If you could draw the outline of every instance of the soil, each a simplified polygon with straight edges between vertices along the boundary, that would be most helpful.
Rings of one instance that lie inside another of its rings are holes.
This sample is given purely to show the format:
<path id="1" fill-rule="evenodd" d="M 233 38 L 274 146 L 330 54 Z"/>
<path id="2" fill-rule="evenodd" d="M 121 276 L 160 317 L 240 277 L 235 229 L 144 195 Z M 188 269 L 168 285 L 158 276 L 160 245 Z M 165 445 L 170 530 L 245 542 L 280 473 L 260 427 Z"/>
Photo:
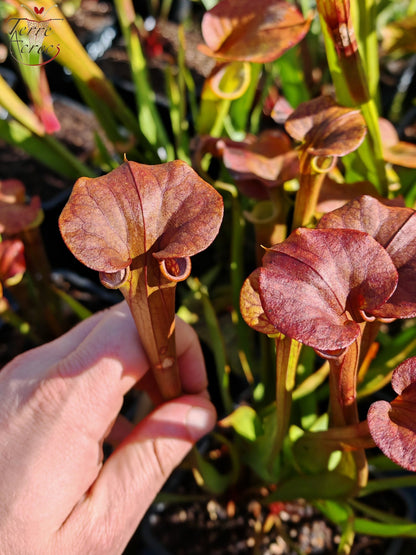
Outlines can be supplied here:
<path id="1" fill-rule="evenodd" d="M 72 28 L 83 45 L 87 44 L 96 38 L 105 29 L 115 24 L 115 16 L 111 2 L 92 0 L 82 0 L 82 4 L 69 19 Z"/>
<path id="2" fill-rule="evenodd" d="M 248 555 L 252 554 L 277 555 L 296 553 L 295 549 L 299 549 L 303 552 L 329 555 L 335 551 L 340 537 L 338 531 L 326 522 L 313 507 L 302 501 L 290 503 L 276 503 L 269 507 L 262 505 L 261 490 L 255 495 L 238 499 L 212 499 L 181 506 L 164 507 L 163 503 L 157 504 L 148 518 L 148 525 L 153 534 L 163 545 L 168 547 L 169 552 L 178 555 L 200 554 L 221 555 Z"/>
<path id="3" fill-rule="evenodd" d="M 192 475 L 179 472 L 173 474 L 174 494 L 182 501 L 171 503 L 162 496 L 160 501 L 155 503 L 126 549 L 124 555 L 202 555 L 335 555 L 340 541 L 340 530 L 326 519 L 310 504 L 302 500 L 266 504 L 264 499 L 270 492 L 265 488 L 238 488 L 219 498 L 212 497 L 197 489 Z M 351 550 L 351 555 L 413 555 L 416 551 L 416 542 L 412 540 L 391 539 L 357 535 Z M 396 493 L 389 493 L 367 498 L 363 501 L 384 511 L 404 516 L 407 507 L 403 498 Z M 167 484 L 168 495 L 172 494 L 171 487 Z M 177 486 L 178 476 L 182 484 Z"/>

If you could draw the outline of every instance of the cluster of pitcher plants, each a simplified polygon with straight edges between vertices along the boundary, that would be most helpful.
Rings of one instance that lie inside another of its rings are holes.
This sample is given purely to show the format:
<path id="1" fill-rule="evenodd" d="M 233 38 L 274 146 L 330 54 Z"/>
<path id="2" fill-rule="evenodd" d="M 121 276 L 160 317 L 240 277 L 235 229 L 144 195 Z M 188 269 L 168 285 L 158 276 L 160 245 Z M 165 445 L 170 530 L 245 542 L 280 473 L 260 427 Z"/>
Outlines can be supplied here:
<path id="1" fill-rule="evenodd" d="M 407 110 L 402 88 L 395 96 L 389 115 L 382 113 L 378 69 L 383 60 L 400 60 L 404 66 L 416 47 L 408 37 L 416 28 L 415 2 L 354 2 L 335 0 L 293 3 L 281 0 L 203 2 L 201 50 L 213 67 L 199 91 L 185 62 L 186 34 L 180 26 L 177 59 L 169 61 L 165 72 L 168 113 L 160 111 L 147 74 L 146 42 L 150 37 L 130 0 L 113 1 L 130 62 L 136 98 L 136 107 L 129 107 L 77 39 L 63 13 L 52 1 L 0 1 L 4 38 L 14 58 L 31 49 L 31 58 L 17 64 L 28 90 L 31 107 L 0 77 L 0 103 L 10 116 L 0 120 L 0 138 L 27 151 L 50 168 L 77 180 L 59 219 L 59 229 L 68 248 L 79 261 L 96 272 L 105 288 L 118 289 L 129 305 L 162 396 L 167 400 L 182 393 L 175 352 L 175 313 L 194 325 L 210 355 L 208 369 L 212 388 L 218 391 L 219 426 L 212 439 L 230 463 L 225 473 L 209 457 L 193 450 L 194 475 L 200 486 L 215 495 L 224 495 L 249 475 L 250 488 L 262 484 L 270 490 L 263 503 L 306 498 L 341 528 L 339 552 L 349 553 L 356 532 L 382 536 L 416 536 L 416 524 L 373 508 L 357 498 L 385 489 L 416 485 L 416 302 L 416 145 L 401 140 L 389 118 L 397 123 Z M 37 343 L 62 332 L 62 318 L 70 308 L 77 317 L 86 317 L 88 311 L 51 284 L 49 265 L 38 234 L 43 214 L 39 198 L 26 199 L 23 184 L 16 180 L 0 180 L 0 281 L 9 294 L 2 296 L 2 319 L 15 326 Z M 58 43 L 61 47 L 52 62 L 62 64 L 72 75 L 81 96 L 100 122 L 102 134 L 97 134 L 95 159 L 82 163 L 53 136 L 59 126 L 48 87 L 45 51 Z M 41 22 L 43 9 L 54 20 L 39 40 L 26 32 Z M 18 20 L 27 22 L 26 31 L 14 36 Z"/>

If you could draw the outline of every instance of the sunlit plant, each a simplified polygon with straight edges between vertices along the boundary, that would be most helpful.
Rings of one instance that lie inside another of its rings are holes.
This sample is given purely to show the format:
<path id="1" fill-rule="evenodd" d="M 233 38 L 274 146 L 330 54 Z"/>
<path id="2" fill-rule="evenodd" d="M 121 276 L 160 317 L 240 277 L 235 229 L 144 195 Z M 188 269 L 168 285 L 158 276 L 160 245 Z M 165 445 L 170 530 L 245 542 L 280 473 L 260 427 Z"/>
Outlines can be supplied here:
<path id="1" fill-rule="evenodd" d="M 174 339 L 175 311 L 195 326 L 210 355 L 208 369 L 212 389 L 219 389 L 219 424 L 204 456 L 196 449 L 190 459 L 197 482 L 208 494 L 236 502 L 239 492 L 256 491 L 280 528 L 276 505 L 300 498 L 310 501 L 341 529 L 340 553 L 349 553 L 355 533 L 416 536 L 414 523 L 400 523 L 356 499 L 384 487 L 415 484 L 415 476 L 406 474 L 383 481 L 373 477 L 369 469 L 402 467 L 415 472 L 416 292 L 415 148 L 403 131 L 413 116 L 405 113 L 407 69 L 400 78 L 391 107 L 379 95 L 379 54 L 394 67 L 412 68 L 407 56 L 414 52 L 414 3 L 325 1 L 295 3 L 278 0 L 203 0 L 200 49 L 209 69 L 197 85 L 187 64 L 191 47 L 187 42 L 187 25 L 178 27 L 177 54 L 164 52 L 163 44 L 154 47 L 132 0 L 115 0 L 114 7 L 131 71 L 133 106 L 127 104 L 98 65 L 89 56 L 53 0 L 30 1 L 0 0 L 4 42 L 10 47 L 7 18 L 26 11 L 41 25 L 41 8 L 61 19 L 47 39 L 62 46 L 54 64 L 62 64 L 99 123 L 94 158 L 81 163 L 53 134 L 59 123 L 54 119 L 44 71 L 23 69 L 20 74 L 35 107 L 30 107 L 0 75 L 0 103 L 8 115 L 0 121 L 0 138 L 27 151 L 60 174 L 78 179 L 59 221 L 62 237 L 76 258 L 98 273 L 103 286 L 119 290 L 129 305 L 161 395 L 167 399 L 181 394 Z M 2 317 L 37 343 L 61 333 L 61 300 L 76 302 L 53 285 L 39 230 L 43 215 L 39 198 L 27 198 L 22 182 L 0 181 L 0 272 Z M 165 91 L 153 91 L 148 66 L 153 55 L 163 66 Z M 387 401 L 375 400 L 370 395 L 390 384 L 394 392 Z M 190 257 L 206 249 L 215 240 L 214 245 L 191 266 Z M 156 12 L 155 38 L 161 18 Z"/>
<path id="2" fill-rule="evenodd" d="M 414 357 L 404 362 L 394 370 L 391 382 L 393 388 L 397 395 L 390 403 L 386 401 L 377 401 L 371 405 L 368 414 L 368 424 L 371 435 L 377 445 L 386 456 L 410 471 L 416 472 L 416 434 L 415 424 L 416 402 L 415 396 L 416 390 L 416 358 Z"/>
<path id="3" fill-rule="evenodd" d="M 95 179 L 82 178 L 75 184 L 71 197 L 60 216 L 60 228 L 64 239 L 75 256 L 87 266 L 99 272 L 101 282 L 107 287 L 120 290 L 129 304 L 159 389 L 164 399 L 180 395 L 181 387 L 175 352 L 175 289 L 177 282 L 185 280 L 191 273 L 190 257 L 208 247 L 219 231 L 223 212 L 221 196 L 184 163 L 177 161 L 162 165 L 150 166 L 127 162 L 107 175 Z"/>

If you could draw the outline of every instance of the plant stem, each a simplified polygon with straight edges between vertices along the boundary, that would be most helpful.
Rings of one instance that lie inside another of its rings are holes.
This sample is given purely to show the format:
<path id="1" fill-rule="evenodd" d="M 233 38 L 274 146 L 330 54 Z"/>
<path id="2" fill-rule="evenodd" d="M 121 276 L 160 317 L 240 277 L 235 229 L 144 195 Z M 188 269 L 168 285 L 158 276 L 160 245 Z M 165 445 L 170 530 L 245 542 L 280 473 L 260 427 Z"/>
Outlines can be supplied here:
<path id="1" fill-rule="evenodd" d="M 317 447 L 320 445 L 331 450 L 331 451 L 370 448 L 376 447 L 369 430 L 367 421 L 365 420 L 356 424 L 330 428 L 327 430 L 306 432 L 302 438 L 302 442 L 310 442 Z"/>
<path id="2" fill-rule="evenodd" d="M 167 93 L 169 100 L 169 107 L 171 124 L 174 137 L 175 157 L 187 162 L 188 164 L 192 163 L 189 157 L 189 138 L 187 135 L 187 124 L 184 112 L 184 89 L 180 86 L 181 84 L 174 73 L 172 68 L 168 67 L 166 70 L 166 83 Z"/>
<path id="3" fill-rule="evenodd" d="M 188 278 L 187 282 L 190 288 L 195 293 L 195 298 L 201 302 L 203 309 L 206 323 L 210 338 L 210 343 L 215 359 L 218 383 L 223 404 L 226 414 L 232 413 L 233 403 L 229 389 L 229 378 L 230 368 L 228 363 L 224 341 L 216 313 L 208 294 L 207 288 L 196 278 Z"/>
<path id="4" fill-rule="evenodd" d="M 357 388 L 357 377 L 361 338 L 361 333 L 359 337 L 341 356 L 329 359 L 330 367 L 330 407 L 331 423 L 333 427 L 341 427 L 347 425 L 355 426 L 359 424 L 359 419 L 356 394 Z M 365 455 L 364 449 L 360 449 L 353 452 L 353 457 L 356 465 L 357 481 L 357 486 L 360 488 L 366 485 L 368 478 L 368 467 Z"/>
<path id="5" fill-rule="evenodd" d="M 58 157 L 75 170 L 76 174 L 80 177 L 96 177 L 96 172 L 94 171 L 83 163 L 60 143 L 54 136 L 50 135 L 45 135 L 42 139 L 46 144 L 47 148 L 48 148 L 56 153 Z"/>
<path id="6" fill-rule="evenodd" d="M 313 392 L 325 381 L 328 376 L 330 368 L 328 360 L 317 370 L 317 371 L 310 375 L 294 390 L 293 395 L 293 400 L 296 400 L 306 396 Z"/>
<path id="7" fill-rule="evenodd" d="M 362 497 L 381 491 L 384 491 L 389 489 L 412 488 L 416 488 L 416 476 L 413 472 L 413 474 L 377 479 L 369 481 L 365 488 L 361 489 L 359 496 Z"/>
<path id="8" fill-rule="evenodd" d="M 281 449 L 289 427 L 291 411 L 292 397 L 292 393 L 294 389 L 298 361 L 301 349 L 301 344 L 295 340 L 281 334 L 275 338 L 276 352 L 276 404 L 278 417 L 275 436 L 273 440 L 274 444 L 272 452 L 272 460 L 279 455 Z"/>
<path id="9" fill-rule="evenodd" d="M 388 524 L 409 524 L 409 521 L 407 519 L 395 515 L 390 512 L 385 512 L 361 502 L 354 499 L 350 499 L 349 504 L 356 510 L 372 518 Z"/>
<path id="10" fill-rule="evenodd" d="M 378 105 L 379 66 L 378 45 L 376 30 L 376 2 L 373 0 L 365 0 L 361 2 L 352 3 L 351 8 L 353 20 L 359 19 L 358 24 L 355 24 L 355 28 L 358 29 L 357 37 L 357 41 L 361 48 L 362 52 L 362 60 L 364 67 L 370 98 L 374 99 Z M 358 13 L 353 13 L 357 10 Z"/>
<path id="11" fill-rule="evenodd" d="M 309 153 L 307 149 L 302 149 L 300 156 L 300 186 L 296 196 L 295 206 L 292 227 L 293 229 L 310 224 L 313 218 L 315 213 L 321 187 L 326 175 L 332 168 L 336 161 L 335 157 L 326 158 L 322 159 L 323 163 L 320 169 L 317 164 L 318 161 L 316 156 Z"/>
<path id="12" fill-rule="evenodd" d="M 379 116 L 375 100 L 371 99 L 366 103 L 362 104 L 360 107 L 367 125 L 369 138 L 371 145 L 374 158 L 374 162 L 379 181 L 380 192 L 383 196 L 387 196 L 388 192 L 387 185 L 387 179 L 381 139 L 379 124 L 378 122 Z"/>
<path id="13" fill-rule="evenodd" d="M 168 137 L 155 103 L 155 95 L 153 90 L 150 85 L 147 69 L 147 63 L 141 45 L 138 29 L 136 25 L 136 16 L 133 4 L 131 0 L 115 0 L 115 5 L 121 29 L 126 43 L 133 81 L 135 86 L 136 100 L 139 124 L 141 131 L 163 161 L 174 160 L 174 149 Z M 166 150 L 166 157 L 160 156 L 160 149 Z"/>
<path id="14" fill-rule="evenodd" d="M 253 134 L 258 134 L 259 132 L 261 120 L 263 113 L 264 103 L 266 99 L 270 89 L 275 79 L 278 74 L 278 70 L 275 64 L 268 63 L 264 65 L 263 74 L 263 84 L 259 97 L 254 106 L 250 118 L 250 132 Z"/>
<path id="15" fill-rule="evenodd" d="M 231 104 L 231 100 L 225 99 L 219 99 L 217 106 L 217 113 L 213 125 L 209 134 L 213 137 L 220 137 L 222 133 L 224 126 L 224 121 L 229 113 L 230 108 Z"/>
<path id="16" fill-rule="evenodd" d="M 21 124 L 34 134 L 40 137 L 45 136 L 45 131 L 42 124 L 35 114 L 20 98 L 8 84 L 4 78 L 0 74 L 0 105 L 4 107 L 10 115 L 14 118 Z"/>
<path id="17" fill-rule="evenodd" d="M 368 128 L 368 134 L 363 143 L 355 152 L 343 158 L 348 168 L 350 158 L 354 161 L 359 160 L 361 179 L 367 179 L 372 181 L 382 195 L 387 196 L 387 179 L 385 167 L 382 156 L 382 148 L 378 120 L 378 112 L 376 104 L 376 88 L 374 83 L 372 87 L 374 96 L 365 93 L 367 86 L 367 76 L 358 49 L 353 56 L 339 58 L 336 54 L 332 38 L 321 16 L 321 25 L 325 43 L 325 47 L 330 71 L 335 86 L 337 99 L 340 104 L 347 106 L 355 106 L 361 109 Z"/>
<path id="18" fill-rule="evenodd" d="M 237 328 L 238 347 L 239 359 L 244 373 L 248 382 L 251 383 L 253 379 L 251 368 L 253 361 L 253 335 L 251 330 L 244 321 L 239 308 L 240 304 L 240 292 L 245 278 L 243 274 L 244 270 L 244 258 L 243 254 L 245 233 L 245 220 L 242 215 L 241 204 L 237 188 L 233 185 L 218 181 L 213 184 L 217 189 L 224 190 L 231 194 L 231 235 L 230 258 L 230 277 L 232 293 L 233 307 L 233 320 L 236 324 Z"/>
<path id="19" fill-rule="evenodd" d="M 256 257 L 257 263 L 260 267 L 264 253 L 264 249 L 281 242 L 287 237 L 287 219 L 288 205 L 284 196 L 284 192 L 283 187 L 276 187 L 269 190 L 270 200 L 261 201 L 256 204 L 251 213 L 245 212 L 244 216 L 254 225 L 256 238 Z"/>
<path id="20" fill-rule="evenodd" d="M 181 384 L 176 354 L 175 333 L 175 294 L 176 284 L 160 276 L 159 267 L 151 253 L 147 253 L 136 258 L 136 264 L 130 273 L 129 277 L 119 288 L 127 302 L 133 317 L 153 374 L 163 399 L 167 400 L 177 397 L 181 394 Z"/>

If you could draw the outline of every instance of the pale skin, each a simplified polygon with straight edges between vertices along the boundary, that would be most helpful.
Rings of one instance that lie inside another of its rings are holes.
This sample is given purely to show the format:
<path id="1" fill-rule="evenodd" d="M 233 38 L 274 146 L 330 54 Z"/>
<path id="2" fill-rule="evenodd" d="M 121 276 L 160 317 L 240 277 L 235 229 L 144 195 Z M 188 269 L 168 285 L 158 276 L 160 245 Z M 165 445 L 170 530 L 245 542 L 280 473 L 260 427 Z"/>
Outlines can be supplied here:
<path id="1" fill-rule="evenodd" d="M 154 498 L 172 471 L 181 461 L 196 441 L 213 428 L 216 417 L 215 410 L 208 399 L 206 374 L 201 350 L 195 333 L 188 325 L 177 319 L 177 351 L 184 395 L 172 401 L 161 403 L 131 316 L 124 302 L 88 319 L 57 340 L 22 354 L 2 369 L 0 377 L 0 554 L 35 555 L 118 554 L 122 552 Z M 135 427 L 119 416 L 124 395 L 134 386 L 147 391 L 157 407 Z M 105 439 L 117 447 L 103 465 L 102 445 Z"/>

